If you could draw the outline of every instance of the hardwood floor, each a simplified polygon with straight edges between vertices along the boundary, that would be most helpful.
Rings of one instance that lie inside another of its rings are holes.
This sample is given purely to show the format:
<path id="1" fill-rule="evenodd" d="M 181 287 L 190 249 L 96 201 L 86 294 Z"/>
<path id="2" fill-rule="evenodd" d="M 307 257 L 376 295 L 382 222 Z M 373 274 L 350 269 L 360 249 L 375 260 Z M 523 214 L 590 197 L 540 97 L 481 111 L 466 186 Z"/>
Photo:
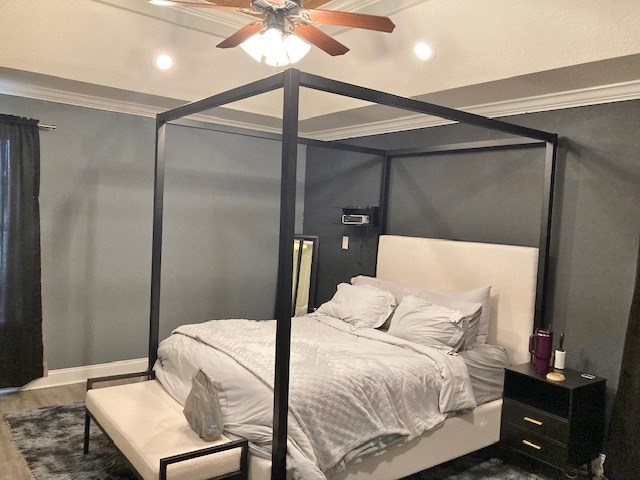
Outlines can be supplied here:
<path id="1" fill-rule="evenodd" d="M 17 447 L 14 442 L 9 428 L 3 418 L 6 413 L 56 405 L 63 405 L 84 400 L 85 394 L 85 383 L 75 384 L 51 388 L 0 394 L 0 442 L 0 480 L 30 480 L 34 479 Z"/>

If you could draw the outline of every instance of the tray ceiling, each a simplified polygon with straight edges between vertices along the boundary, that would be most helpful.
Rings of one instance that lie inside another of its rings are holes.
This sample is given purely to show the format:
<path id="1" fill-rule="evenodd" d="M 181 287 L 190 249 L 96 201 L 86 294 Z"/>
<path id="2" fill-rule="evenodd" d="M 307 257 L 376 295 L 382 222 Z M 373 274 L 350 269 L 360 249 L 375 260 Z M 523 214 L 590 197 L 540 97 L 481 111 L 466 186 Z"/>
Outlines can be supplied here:
<path id="1" fill-rule="evenodd" d="M 426 97 L 449 91 L 477 91 L 477 99 L 468 98 L 466 106 L 482 104 L 481 85 L 510 84 L 514 91 L 524 91 L 535 74 L 531 90 L 540 95 L 557 91 L 558 82 L 546 81 L 561 72 L 576 78 L 563 78 L 562 89 L 570 90 L 603 81 L 599 72 L 606 61 L 616 59 L 606 79 L 612 83 L 639 80 L 638 67 L 640 51 L 640 5 L 637 0 L 610 0 L 604 10 L 600 0 L 573 0 L 534 2 L 523 0 L 457 0 L 307 0 L 306 6 L 390 16 L 398 28 L 391 34 L 344 28 L 321 28 L 352 49 L 345 56 L 333 58 L 314 48 L 296 67 L 304 71 L 409 97 Z M 59 90 L 109 98 L 128 95 L 143 104 L 167 105 L 200 99 L 280 71 L 255 62 L 240 49 L 219 50 L 214 45 L 251 20 L 242 14 L 149 5 L 145 0 L 60 0 L 52 3 L 39 0 L 0 0 L 0 93 L 16 92 L 5 86 L 19 78 L 20 86 L 34 84 L 34 88 Z M 349 110 L 359 114 L 350 116 L 362 122 L 368 110 L 365 103 L 314 92 L 304 92 L 300 116 L 311 124 L 317 118 L 340 123 L 335 115 Z M 281 96 L 270 94 L 229 106 L 241 124 L 243 114 L 248 123 L 271 123 L 281 115 Z M 175 68 L 166 74 L 155 71 L 151 66 L 152 57 L 159 52 L 170 52 L 175 59 Z M 416 41 L 429 41 L 437 50 L 435 61 L 422 63 L 412 53 Z M 397 112 L 386 112 L 386 116 L 402 115 Z M 571 68 L 582 65 L 591 67 L 579 69 Z M 539 91 L 544 84 L 548 91 Z"/>

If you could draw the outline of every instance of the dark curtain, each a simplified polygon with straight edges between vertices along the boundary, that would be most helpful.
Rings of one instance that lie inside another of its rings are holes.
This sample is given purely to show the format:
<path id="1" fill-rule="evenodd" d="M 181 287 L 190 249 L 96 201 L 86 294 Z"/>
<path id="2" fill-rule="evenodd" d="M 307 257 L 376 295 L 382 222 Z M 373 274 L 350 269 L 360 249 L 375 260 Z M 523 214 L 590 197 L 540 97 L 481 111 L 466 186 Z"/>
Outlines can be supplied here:
<path id="1" fill-rule="evenodd" d="M 611 480 L 619 480 L 640 479 L 640 348 L 640 253 L 639 253 L 635 287 L 625 341 L 618 391 L 614 402 L 607 444 L 607 454 L 605 464 L 605 474 Z"/>
<path id="2" fill-rule="evenodd" d="M 41 294 L 40 234 L 39 206 L 40 148 L 37 120 L 29 120 L 0 114 L 0 388 L 19 387 L 43 375 L 42 317 Z"/>

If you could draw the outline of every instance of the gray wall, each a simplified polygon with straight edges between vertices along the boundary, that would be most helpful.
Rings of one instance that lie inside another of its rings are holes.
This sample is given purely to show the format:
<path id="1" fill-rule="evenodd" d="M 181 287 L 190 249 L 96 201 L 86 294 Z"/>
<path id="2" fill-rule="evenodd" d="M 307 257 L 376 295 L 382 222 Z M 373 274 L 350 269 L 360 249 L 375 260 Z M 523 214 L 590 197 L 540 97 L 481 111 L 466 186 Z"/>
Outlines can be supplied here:
<path id="1" fill-rule="evenodd" d="M 34 118 L 57 125 L 57 131 L 41 133 L 41 198 L 43 321 L 45 355 L 50 369 L 61 368 L 143 357 L 147 355 L 153 190 L 154 119 L 146 118 L 15 97 L 0 96 L 0 112 Z M 178 324 L 225 317 L 269 318 L 273 316 L 277 261 L 276 257 L 279 213 L 280 142 L 175 126 L 168 128 L 162 299 L 161 304 L 161 337 Z M 301 230 L 305 150 L 300 148 L 298 222 Z"/>
<path id="2" fill-rule="evenodd" d="M 341 224 L 342 207 L 351 206 L 378 206 L 381 171 L 380 157 L 330 149 L 307 147 L 307 174 L 305 188 L 305 203 L 314 206 L 310 209 L 305 208 L 304 233 L 311 235 L 320 235 L 318 273 L 316 291 L 316 306 L 329 300 L 335 292 L 338 283 L 349 282 L 351 276 L 359 274 L 373 275 L 375 271 L 375 250 L 377 243 L 377 232 L 371 229 L 361 227 L 345 226 Z M 342 250 L 342 236 L 348 236 L 350 240 L 349 250 Z"/>
<path id="3" fill-rule="evenodd" d="M 609 400 L 617 387 L 624 338 L 632 295 L 640 228 L 640 101 L 625 102 L 509 117 L 512 122 L 557 133 L 561 136 L 557 175 L 555 220 L 553 226 L 551 280 L 548 286 L 549 315 L 555 333 L 566 332 L 567 365 L 608 378 Z M 391 174 L 390 233 L 537 246 L 540 217 L 541 187 L 543 151 L 521 150 L 506 152 L 457 154 L 419 159 L 397 159 Z M 360 139 L 353 143 L 388 149 L 424 145 L 435 145 L 503 137 L 465 126 L 454 125 Z M 331 159 L 331 151 L 309 148 L 308 157 L 305 230 L 321 235 L 321 242 L 336 242 L 334 227 L 321 224 L 307 225 L 306 221 L 333 199 L 335 192 L 322 193 L 311 190 L 312 179 L 326 170 L 324 162 Z M 320 271 L 330 269 L 333 278 L 347 279 L 353 272 L 346 257 L 340 262 L 320 255 Z M 378 181 L 374 180 L 368 187 L 360 186 L 355 203 L 366 202 L 378 193 Z M 332 163 L 332 175 L 348 186 L 350 163 Z M 372 271 L 371 264 L 362 269 Z"/>
<path id="4" fill-rule="evenodd" d="M 274 317 L 278 247 L 281 162 L 281 142 L 175 126 L 167 134 L 167 166 L 165 200 L 165 224 L 168 228 L 164 234 L 161 324 L 161 339 L 178 325 L 219 318 L 237 318 L 270 319 Z M 303 161 L 299 161 L 297 204 L 296 212 L 298 231 L 302 231 L 305 174 Z M 306 148 L 299 147 L 299 158 L 304 158 Z"/>
<path id="5" fill-rule="evenodd" d="M 412 236 L 427 236 L 474 241 L 487 241 L 492 238 L 496 243 L 537 246 L 539 241 L 541 194 L 543 186 L 544 149 L 516 149 L 502 152 L 479 152 L 472 154 L 450 154 L 427 157 L 407 157 L 393 160 L 390 179 L 389 232 Z"/>

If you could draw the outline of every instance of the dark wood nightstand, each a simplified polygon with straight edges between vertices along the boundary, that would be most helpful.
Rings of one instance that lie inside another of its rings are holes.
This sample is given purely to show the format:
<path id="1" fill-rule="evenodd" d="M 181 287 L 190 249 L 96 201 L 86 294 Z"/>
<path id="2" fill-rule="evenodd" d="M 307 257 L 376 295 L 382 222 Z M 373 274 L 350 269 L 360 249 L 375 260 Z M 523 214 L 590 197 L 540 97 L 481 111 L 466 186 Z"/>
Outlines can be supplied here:
<path id="1" fill-rule="evenodd" d="M 580 372 L 571 369 L 557 370 L 565 375 L 566 380 L 562 382 L 551 382 L 542 375 L 536 374 L 532 364 L 528 363 L 505 368 L 504 391 L 500 439 L 503 446 L 539 460 L 564 471 L 586 464 L 591 474 L 591 460 L 597 457 L 601 451 L 603 438 L 605 405 L 605 379 L 597 377 L 590 379 L 582 377 Z"/>

